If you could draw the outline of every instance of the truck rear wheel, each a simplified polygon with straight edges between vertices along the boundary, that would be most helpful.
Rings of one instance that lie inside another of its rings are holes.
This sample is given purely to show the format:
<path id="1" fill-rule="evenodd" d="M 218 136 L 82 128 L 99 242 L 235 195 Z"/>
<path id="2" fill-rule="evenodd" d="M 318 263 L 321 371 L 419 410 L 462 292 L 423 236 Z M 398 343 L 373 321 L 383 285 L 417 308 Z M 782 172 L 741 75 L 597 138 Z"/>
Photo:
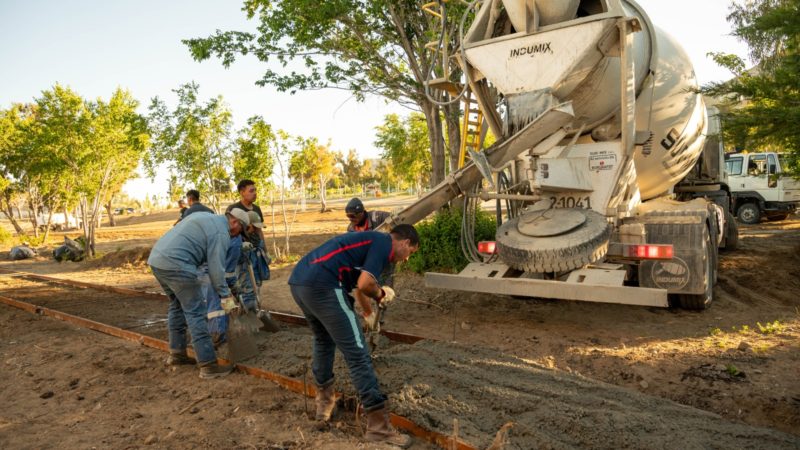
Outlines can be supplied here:
<path id="1" fill-rule="evenodd" d="M 592 210 L 580 209 L 550 209 L 527 212 L 504 223 L 497 231 L 497 247 L 499 256 L 502 261 L 512 267 L 519 270 L 538 273 L 567 271 L 579 268 L 596 261 L 603 257 L 607 251 L 611 228 L 604 216 Z M 572 220 L 569 229 L 555 229 L 551 235 L 544 231 L 544 225 L 539 229 L 542 233 L 531 232 L 531 227 L 526 227 L 526 222 L 534 223 L 540 217 L 542 223 L 556 223 L 560 225 Z"/>
<path id="2" fill-rule="evenodd" d="M 738 227 L 735 221 L 734 215 L 726 210 L 725 213 L 725 220 L 726 224 L 725 229 L 725 233 L 724 250 L 729 251 L 736 250 L 738 247 L 738 242 L 739 238 L 738 231 Z"/>
<path id="3" fill-rule="evenodd" d="M 704 230 L 704 246 L 703 250 L 705 263 L 704 279 L 705 285 L 705 291 L 701 294 L 678 294 L 678 301 L 682 309 L 699 310 L 707 309 L 713 301 L 714 297 L 713 290 L 715 277 L 716 267 L 714 263 L 715 259 L 713 254 L 713 250 L 709 232 L 706 227 Z"/>
<path id="4" fill-rule="evenodd" d="M 759 207 L 756 203 L 750 202 L 751 203 L 746 203 L 740 206 L 737 212 L 737 216 L 739 220 L 743 223 L 751 225 L 754 224 L 758 224 L 760 221 L 761 215 Z"/>

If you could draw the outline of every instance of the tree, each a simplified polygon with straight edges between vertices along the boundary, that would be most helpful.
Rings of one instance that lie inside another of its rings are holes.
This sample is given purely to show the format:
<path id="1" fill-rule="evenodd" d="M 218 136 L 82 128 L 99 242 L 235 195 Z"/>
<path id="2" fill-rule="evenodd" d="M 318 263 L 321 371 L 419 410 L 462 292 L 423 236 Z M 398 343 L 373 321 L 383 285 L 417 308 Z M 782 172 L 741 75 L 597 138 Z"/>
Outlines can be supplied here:
<path id="1" fill-rule="evenodd" d="M 135 175 L 135 171 L 147 152 L 150 144 L 150 137 L 146 118 L 136 112 L 139 102 L 128 92 L 118 88 L 112 95 L 107 103 L 100 98 L 90 105 L 92 119 L 89 146 L 91 151 L 83 161 L 79 186 L 84 195 L 84 212 L 90 201 L 89 216 L 84 223 L 85 234 L 89 248 L 89 254 L 93 256 L 95 252 L 95 227 L 99 225 L 102 205 L 107 209 L 111 226 L 114 226 L 113 205 L 114 196 L 120 192 L 124 183 Z"/>
<path id="2" fill-rule="evenodd" d="M 238 149 L 233 158 L 233 172 L 236 180 L 247 179 L 255 181 L 257 188 L 260 192 L 266 192 L 270 189 L 272 184 L 271 180 L 275 163 L 274 149 L 276 144 L 277 136 L 273 133 L 272 128 L 261 116 L 255 116 L 248 119 L 246 127 L 240 131 L 240 135 L 236 142 Z"/>
<path id="3" fill-rule="evenodd" d="M 359 186 L 363 181 L 365 162 L 361 161 L 356 153 L 355 149 L 350 149 L 346 155 L 339 153 L 336 154 L 336 161 L 341 167 L 341 174 L 345 185 L 352 188 Z"/>
<path id="4" fill-rule="evenodd" d="M 32 124 L 35 120 L 34 105 L 14 104 L 7 110 L 0 111 L 0 170 L 3 176 L 0 186 L 0 205 L 3 212 L 19 235 L 25 234 L 22 227 L 13 214 L 13 206 L 19 203 L 21 197 L 24 204 L 26 178 L 28 174 L 25 168 L 25 163 L 30 152 L 31 137 L 30 133 Z"/>
<path id="5" fill-rule="evenodd" d="M 425 128 L 425 119 L 420 113 L 413 113 L 402 120 L 397 114 L 390 114 L 385 117 L 384 124 L 376 128 L 377 131 L 375 145 L 383 150 L 382 157 L 392 162 L 393 168 L 402 179 L 415 187 L 416 192 L 420 195 L 422 186 L 426 179 L 426 175 L 431 164 L 430 155 L 427 151 L 429 141 Z"/>
<path id="6" fill-rule="evenodd" d="M 755 149 L 772 147 L 789 152 L 794 158 L 796 168 L 800 168 L 800 130 L 797 126 L 800 121 L 800 0 L 748 0 L 732 2 L 728 20 L 733 25 L 733 34 L 746 43 L 750 51 L 750 58 L 757 66 L 747 71 L 745 61 L 737 55 L 717 53 L 711 54 L 717 63 L 729 69 L 736 77 L 730 81 L 705 85 L 702 90 L 704 94 L 723 99 L 721 116 L 725 139 L 739 149 Z"/>
<path id="7" fill-rule="evenodd" d="M 6 182 L 3 208 L 10 215 L 10 188 L 25 194 L 36 237 L 40 226 L 44 226 L 43 242 L 47 239 L 53 214 L 60 206 L 68 218 L 67 210 L 80 201 L 82 208 L 84 234 L 89 244 L 88 253 L 94 255 L 95 231 L 100 215 L 100 206 L 111 198 L 132 175 L 146 149 L 148 141 L 146 120 L 135 112 L 139 103 L 126 92 L 118 89 L 107 103 L 101 99 L 94 102 L 87 101 L 70 89 L 57 85 L 46 91 L 30 105 L 16 105 L 0 115 L 0 156 Z"/>
<path id="8" fill-rule="evenodd" d="M 326 189 L 328 181 L 336 174 L 335 159 L 335 155 L 330 149 L 330 143 L 323 145 L 319 143 L 317 138 L 299 138 L 298 142 L 300 149 L 295 151 L 291 156 L 289 163 L 289 175 L 296 180 L 315 180 L 318 184 L 320 203 L 321 201 L 321 212 L 327 211 L 326 196 Z"/>
<path id="9" fill-rule="evenodd" d="M 218 211 L 220 194 L 230 192 L 230 182 L 228 174 L 232 143 L 231 138 L 232 114 L 220 95 L 203 104 L 198 100 L 199 87 L 195 82 L 185 84 L 174 90 L 178 97 L 178 105 L 172 112 L 168 109 L 165 102 L 157 97 L 153 98 L 149 110 L 149 119 L 152 127 L 153 141 L 152 150 L 146 162 L 149 173 L 153 176 L 156 166 L 167 163 L 172 171 L 182 180 L 194 186 L 204 194 L 213 210 Z"/>
<path id="10" fill-rule="evenodd" d="M 427 49 L 425 45 L 440 38 L 440 20 L 422 10 L 420 2 L 409 0 L 374 0 L 359 2 L 344 0 L 328 0 L 324 2 L 311 2 L 304 0 L 244 0 L 244 9 L 249 19 L 259 18 L 258 34 L 235 31 L 218 31 L 210 37 L 184 40 L 196 60 L 201 61 L 214 56 L 221 58 L 223 66 L 229 67 L 239 55 L 253 55 L 265 63 L 279 62 L 280 70 L 271 63 L 257 85 L 274 85 L 280 91 L 310 90 L 328 88 L 348 90 L 360 101 L 370 94 L 382 96 L 422 111 L 426 121 L 431 157 L 430 184 L 438 184 L 445 175 L 445 144 L 440 103 L 450 98 L 444 91 L 434 91 L 431 98 L 425 94 L 425 80 L 444 76 L 440 55 Z M 446 107 L 444 115 L 449 139 L 452 165 L 461 142 L 458 127 L 460 105 L 456 102 Z M 442 7 L 450 27 L 443 44 L 453 55 L 458 33 L 454 31 L 460 22 L 465 6 L 451 1 L 446 9 Z"/>

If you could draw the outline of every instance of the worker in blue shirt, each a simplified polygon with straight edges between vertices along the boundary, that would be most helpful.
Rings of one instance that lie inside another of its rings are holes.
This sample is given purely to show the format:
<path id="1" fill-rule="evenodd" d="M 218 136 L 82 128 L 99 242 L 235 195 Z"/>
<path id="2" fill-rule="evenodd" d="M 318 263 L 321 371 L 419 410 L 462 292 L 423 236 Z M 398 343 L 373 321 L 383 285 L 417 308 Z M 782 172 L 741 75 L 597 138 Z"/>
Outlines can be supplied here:
<path id="1" fill-rule="evenodd" d="M 411 445 L 410 437 L 397 433 L 389 424 L 386 396 L 381 392 L 364 335 L 355 316 L 354 302 L 358 301 L 364 317 L 376 320 L 371 300 L 384 305 L 394 299 L 394 291 L 388 286 L 381 287 L 377 279 L 389 263 L 405 261 L 419 248 L 419 237 L 413 226 L 404 224 L 394 227 L 389 234 L 373 231 L 349 233 L 332 238 L 302 258 L 292 272 L 289 281 L 292 296 L 306 317 L 314 336 L 312 372 L 318 388 L 316 398 L 316 416 L 318 420 L 329 420 L 335 406 L 333 365 L 336 347 L 341 351 L 349 368 L 351 379 L 359 393 L 367 418 L 366 440 L 372 442 L 385 442 L 404 447 Z"/>
<path id="2" fill-rule="evenodd" d="M 232 300 L 231 293 L 225 278 L 226 255 L 232 238 L 240 235 L 249 225 L 249 216 L 242 211 L 232 211 L 224 216 L 203 212 L 194 213 L 180 222 L 158 240 L 151 251 L 148 262 L 155 277 L 170 300 L 168 319 L 170 357 L 167 362 L 171 365 L 188 364 L 193 362 L 186 354 L 187 343 L 186 336 L 187 327 L 191 334 L 193 347 L 200 370 L 200 378 L 213 378 L 228 375 L 232 370 L 232 366 L 218 364 L 206 320 L 206 309 L 201 282 L 198 278 L 198 267 L 206 263 L 211 284 L 225 304 Z"/>

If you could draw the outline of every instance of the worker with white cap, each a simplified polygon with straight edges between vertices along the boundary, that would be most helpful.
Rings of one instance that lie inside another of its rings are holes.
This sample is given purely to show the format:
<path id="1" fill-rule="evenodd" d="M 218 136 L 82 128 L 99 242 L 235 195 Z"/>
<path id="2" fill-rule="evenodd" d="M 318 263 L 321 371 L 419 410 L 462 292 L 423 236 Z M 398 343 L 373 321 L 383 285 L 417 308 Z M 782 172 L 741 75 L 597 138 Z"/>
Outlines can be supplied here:
<path id="1" fill-rule="evenodd" d="M 218 365 L 213 343 L 209 334 L 206 319 L 206 310 L 201 282 L 197 277 L 198 266 L 208 264 L 208 274 L 213 288 L 221 298 L 223 304 L 230 302 L 231 292 L 225 278 L 226 255 L 231 244 L 231 238 L 242 235 L 250 224 L 249 216 L 242 210 L 232 210 L 224 216 L 201 212 L 193 214 L 180 222 L 157 241 L 147 261 L 155 277 L 169 298 L 168 321 L 170 356 L 167 363 L 171 365 L 190 364 L 194 362 L 187 356 L 187 328 L 191 335 L 193 348 L 195 352 L 201 378 L 213 378 L 227 375 L 233 370 L 232 365 Z"/>

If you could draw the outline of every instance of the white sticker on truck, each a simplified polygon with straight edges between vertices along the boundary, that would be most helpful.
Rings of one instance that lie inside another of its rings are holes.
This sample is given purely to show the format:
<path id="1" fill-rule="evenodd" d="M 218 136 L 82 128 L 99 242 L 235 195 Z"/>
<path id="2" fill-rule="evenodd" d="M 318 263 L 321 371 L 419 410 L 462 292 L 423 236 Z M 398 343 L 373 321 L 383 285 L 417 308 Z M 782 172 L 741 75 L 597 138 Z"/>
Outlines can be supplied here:
<path id="1" fill-rule="evenodd" d="M 592 171 L 611 170 L 616 164 L 617 157 L 614 153 L 607 151 L 598 151 L 594 152 L 589 152 L 589 162 L 590 170 Z"/>

